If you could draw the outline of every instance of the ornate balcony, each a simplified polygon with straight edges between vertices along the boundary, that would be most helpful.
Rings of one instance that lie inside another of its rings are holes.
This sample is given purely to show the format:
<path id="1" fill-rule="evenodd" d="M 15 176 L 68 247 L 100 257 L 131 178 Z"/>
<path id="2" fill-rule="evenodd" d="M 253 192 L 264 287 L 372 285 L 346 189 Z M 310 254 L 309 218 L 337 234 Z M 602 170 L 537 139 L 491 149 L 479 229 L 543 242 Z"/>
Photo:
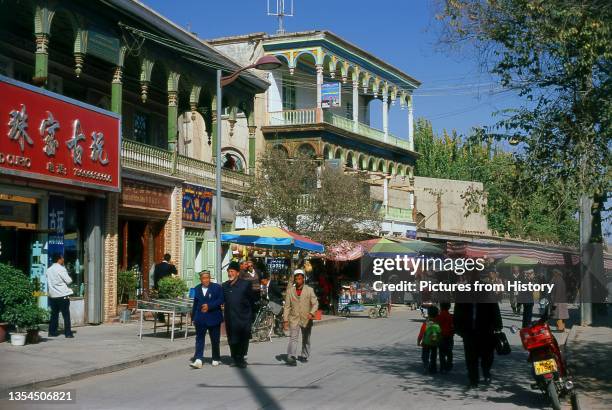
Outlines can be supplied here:
<path id="1" fill-rule="evenodd" d="M 383 131 L 373 128 L 365 124 L 351 120 L 328 111 L 318 112 L 318 108 L 307 108 L 309 109 L 288 110 L 272 112 L 268 112 L 268 117 L 267 126 L 274 127 L 300 126 L 311 125 L 321 125 L 326 124 L 363 137 L 368 140 L 397 147 L 409 151 L 413 150 L 408 140 L 402 139 L 388 132 L 386 139 Z"/>
<path id="2" fill-rule="evenodd" d="M 182 155 L 160 148 L 128 140 L 123 140 L 121 154 L 123 168 L 159 175 L 182 178 L 187 182 L 210 187 L 215 187 L 215 165 Z M 222 174 L 222 187 L 224 191 L 240 193 L 245 192 L 250 180 L 249 175 L 223 169 Z"/>

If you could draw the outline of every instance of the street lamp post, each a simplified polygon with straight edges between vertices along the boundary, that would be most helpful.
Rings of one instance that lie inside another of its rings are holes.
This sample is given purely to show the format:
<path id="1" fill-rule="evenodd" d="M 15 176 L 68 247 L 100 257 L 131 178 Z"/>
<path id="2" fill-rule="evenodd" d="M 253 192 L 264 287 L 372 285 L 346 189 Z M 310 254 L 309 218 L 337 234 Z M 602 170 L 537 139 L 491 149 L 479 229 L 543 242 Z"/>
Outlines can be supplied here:
<path id="1" fill-rule="evenodd" d="M 222 69 L 217 69 L 216 94 L 217 98 L 216 115 L 217 120 L 215 153 L 216 157 L 216 200 L 215 219 L 216 223 L 215 227 L 216 247 L 215 279 L 220 283 L 222 276 L 222 262 L 221 233 L 221 207 L 222 195 L 221 186 L 222 164 L 221 155 L 222 133 L 222 87 L 227 86 L 237 79 L 239 74 L 248 69 L 254 68 L 260 70 L 273 70 L 279 68 L 282 64 L 275 56 L 263 56 L 254 64 L 244 67 L 225 77 L 222 76 Z"/>

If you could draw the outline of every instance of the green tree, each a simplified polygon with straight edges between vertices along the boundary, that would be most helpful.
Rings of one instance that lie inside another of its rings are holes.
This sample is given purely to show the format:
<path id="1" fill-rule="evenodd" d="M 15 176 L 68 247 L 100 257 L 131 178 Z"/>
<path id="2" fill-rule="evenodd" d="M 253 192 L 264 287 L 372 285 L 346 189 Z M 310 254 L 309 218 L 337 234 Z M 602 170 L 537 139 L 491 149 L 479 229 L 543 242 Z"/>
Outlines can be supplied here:
<path id="1" fill-rule="evenodd" d="M 576 208 L 576 195 L 561 181 L 544 185 L 534 182 L 526 164 L 521 158 L 503 151 L 488 141 L 483 144 L 480 130 L 475 130 L 471 135 L 464 139 L 454 131 L 449 135 L 446 131 L 439 137 L 434 135 L 430 122 L 424 119 L 418 119 L 416 123 L 415 140 L 415 149 L 421 154 L 415 166 L 415 175 L 428 177 L 475 181 L 483 183 L 484 191 L 471 189 L 464 193 L 466 215 L 475 212 L 483 212 L 487 216 L 489 228 L 502 234 L 569 243 L 575 243 L 578 236 L 578 228 L 575 216 Z"/>
<path id="2" fill-rule="evenodd" d="M 438 17 L 443 23 L 443 42 L 455 46 L 465 43 L 475 47 L 485 68 L 498 77 L 503 86 L 516 92 L 525 99 L 523 106 L 503 112 L 503 119 L 488 134 L 520 145 L 520 155 L 532 183 L 540 185 L 542 191 L 548 191 L 547 185 L 554 185 L 561 181 L 565 190 L 575 191 L 585 202 L 586 214 L 596 198 L 606 197 L 611 179 L 610 163 L 612 98 L 612 82 L 609 75 L 612 70 L 612 8 L 606 0 L 444 0 Z M 596 226 L 602 206 L 592 206 Z M 594 228 L 591 242 L 601 242 L 601 234 Z"/>
<path id="3" fill-rule="evenodd" d="M 378 232 L 382 218 L 374 202 L 370 197 L 368 184 L 358 176 L 349 174 L 327 167 L 321 169 L 320 162 L 302 154 L 290 159 L 282 151 L 274 150 L 260 157 L 256 175 L 247 192 L 241 199 L 239 207 L 240 212 L 251 216 L 255 222 L 264 222 L 278 225 L 291 231 L 308 236 L 317 241 L 328 245 L 341 240 L 356 240 L 363 239 L 365 233 Z"/>

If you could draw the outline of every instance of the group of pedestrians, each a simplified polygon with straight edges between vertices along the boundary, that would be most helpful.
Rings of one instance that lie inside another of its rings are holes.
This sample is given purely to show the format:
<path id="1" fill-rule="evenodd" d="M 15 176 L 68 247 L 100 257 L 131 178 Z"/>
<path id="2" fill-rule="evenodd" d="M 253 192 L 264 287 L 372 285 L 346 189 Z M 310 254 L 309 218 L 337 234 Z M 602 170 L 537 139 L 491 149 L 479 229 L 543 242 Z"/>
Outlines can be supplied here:
<path id="1" fill-rule="evenodd" d="M 496 335 L 502 328 L 502 320 L 498 303 L 455 303 L 454 315 L 450 313 L 451 303 L 440 303 L 440 310 L 435 306 L 428 307 L 428 317 L 421 327 L 416 343 L 422 347 L 422 360 L 425 371 L 431 374 L 438 373 L 437 360 L 439 355 L 440 366 L 439 371 L 443 374 L 451 371 L 453 367 L 454 334 L 459 335 L 463 340 L 466 366 L 468 374 L 468 388 L 476 388 L 480 382 L 480 369 L 482 373 L 483 382 L 487 385 L 491 383 L 491 369 L 493 364 L 495 347 L 497 342 Z"/>
<path id="2" fill-rule="evenodd" d="M 221 363 L 220 354 L 221 323 L 225 322 L 225 328 L 232 362 L 231 366 L 246 368 L 252 326 L 258 301 L 265 300 L 279 305 L 282 301 L 282 292 L 277 284 L 266 275 L 256 271 L 251 260 L 240 262 L 231 262 L 227 268 L 228 280 L 222 284 L 212 283 L 210 272 L 204 270 L 200 275 L 200 284 L 195 287 L 194 301 L 192 308 L 192 318 L 196 331 L 195 354 L 189 366 L 202 369 L 204 362 L 205 337 L 208 332 L 211 344 L 212 365 L 217 366 Z M 313 289 L 305 283 L 305 275 L 303 270 L 297 269 L 293 275 L 293 284 L 287 287 L 283 310 L 283 329 L 289 331 L 289 341 L 287 349 L 287 365 L 296 366 L 297 360 L 306 363 L 310 355 L 310 339 L 314 316 L 318 308 L 318 302 Z"/>

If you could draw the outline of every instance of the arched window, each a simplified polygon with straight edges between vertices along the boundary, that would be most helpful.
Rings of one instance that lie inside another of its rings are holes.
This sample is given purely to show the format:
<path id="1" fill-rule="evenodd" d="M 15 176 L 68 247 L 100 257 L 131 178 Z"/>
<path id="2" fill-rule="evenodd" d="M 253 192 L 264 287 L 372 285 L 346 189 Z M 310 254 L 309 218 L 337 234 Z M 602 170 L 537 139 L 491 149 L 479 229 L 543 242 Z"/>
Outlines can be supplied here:
<path id="1" fill-rule="evenodd" d="M 245 172 L 245 164 L 244 160 L 242 156 L 239 152 L 232 150 L 224 150 L 222 153 L 222 168 L 238 172 Z"/>

